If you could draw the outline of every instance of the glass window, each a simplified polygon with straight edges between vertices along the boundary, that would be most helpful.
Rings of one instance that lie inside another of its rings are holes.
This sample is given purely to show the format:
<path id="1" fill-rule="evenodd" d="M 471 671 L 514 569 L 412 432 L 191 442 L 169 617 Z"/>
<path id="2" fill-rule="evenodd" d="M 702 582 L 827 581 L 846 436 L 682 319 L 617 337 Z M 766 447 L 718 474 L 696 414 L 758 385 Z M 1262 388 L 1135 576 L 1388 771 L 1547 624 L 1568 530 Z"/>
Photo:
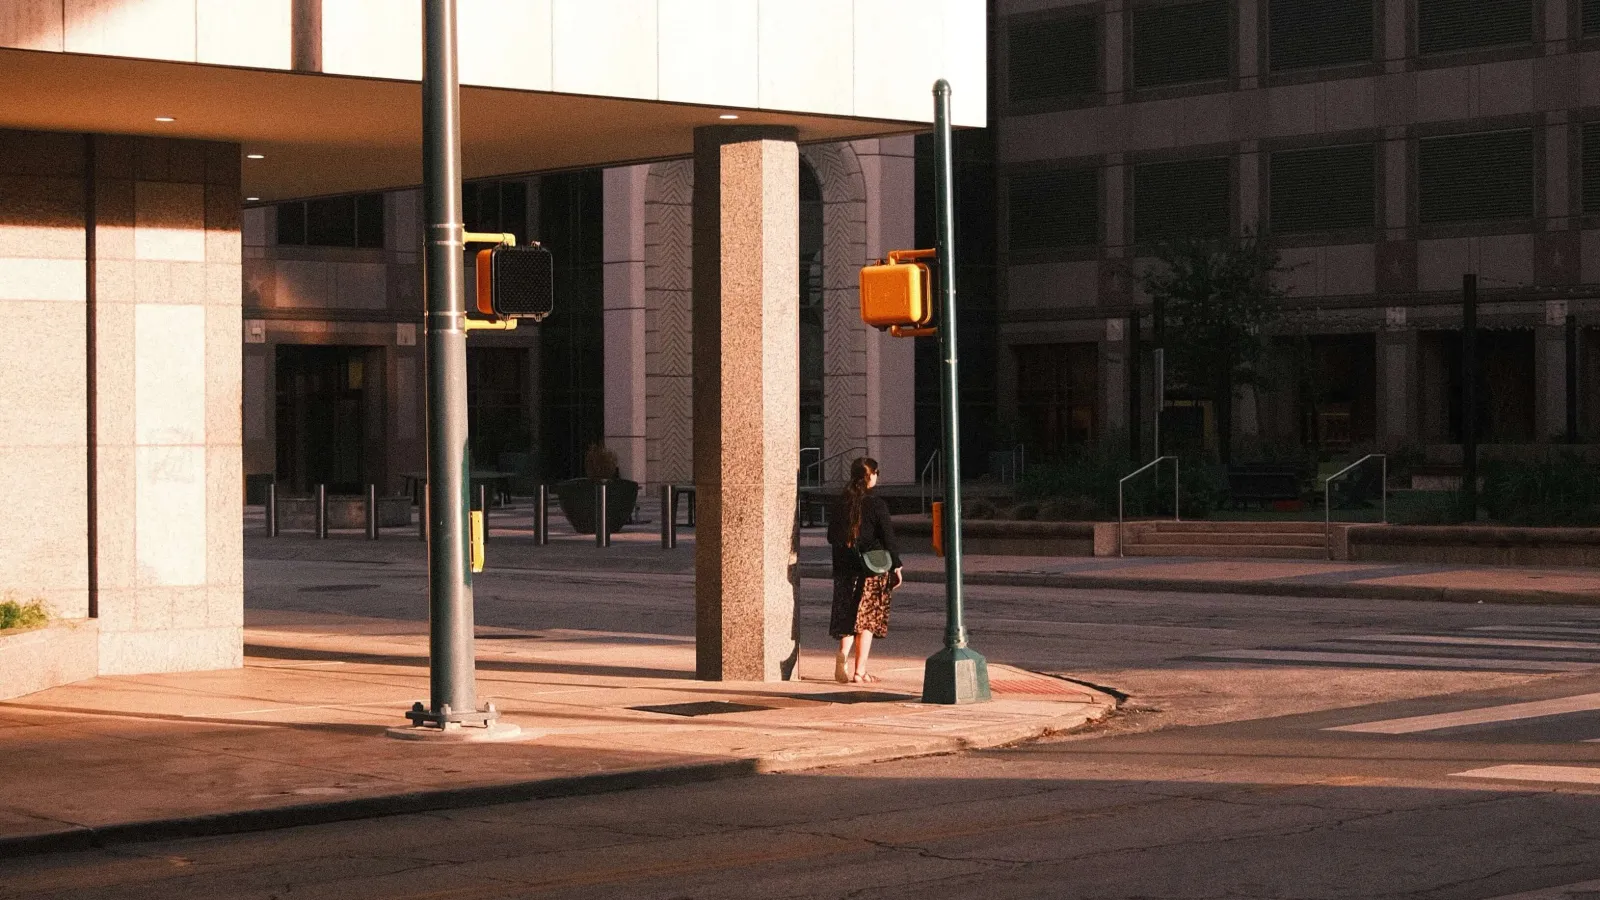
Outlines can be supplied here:
<path id="1" fill-rule="evenodd" d="M 1419 219 L 1423 224 L 1495 219 L 1525 218 L 1534 215 L 1534 137 L 1529 129 L 1423 139 L 1418 143 L 1418 193 Z"/>
<path id="2" fill-rule="evenodd" d="M 1205 159 L 1143 164 L 1134 168 L 1134 239 L 1141 244 L 1227 234 L 1231 229 L 1232 190 L 1230 158 L 1223 157 Z"/>
<path id="3" fill-rule="evenodd" d="M 1271 154 L 1269 166 L 1271 227 L 1275 233 L 1288 233 L 1371 227 L 1376 225 L 1376 200 L 1375 149 L 1373 144 L 1358 145 L 1277 152 Z"/>
<path id="4" fill-rule="evenodd" d="M 1375 9 L 1373 0 L 1269 0 L 1269 64 L 1272 71 L 1364 63 L 1373 61 L 1375 49 Z"/>
<path id="5" fill-rule="evenodd" d="M 1510 45 L 1529 44 L 1533 41 L 1533 0 L 1416 0 L 1418 47 L 1419 54 L 1443 53 Z"/>
<path id="6" fill-rule="evenodd" d="M 1095 168 L 1073 169 L 1013 175 L 1008 180 L 1008 208 L 1009 245 L 1012 250 L 1035 250 L 1096 245 L 1099 241 L 1099 170 Z"/>
<path id="7" fill-rule="evenodd" d="M 1098 48 L 1099 17 L 1075 16 L 1070 18 L 1022 24 L 1013 22 L 1008 25 L 1007 64 L 1008 97 L 1013 102 L 1070 97 L 1094 93 L 1098 90 L 1100 62 Z"/>
<path id="8" fill-rule="evenodd" d="M 1192 3 L 1152 6 L 1136 9 L 1132 16 L 1132 38 L 1133 86 L 1139 88 L 1222 79 L 1231 75 L 1231 37 L 1229 4 L 1223 0 L 1202 0 Z"/>

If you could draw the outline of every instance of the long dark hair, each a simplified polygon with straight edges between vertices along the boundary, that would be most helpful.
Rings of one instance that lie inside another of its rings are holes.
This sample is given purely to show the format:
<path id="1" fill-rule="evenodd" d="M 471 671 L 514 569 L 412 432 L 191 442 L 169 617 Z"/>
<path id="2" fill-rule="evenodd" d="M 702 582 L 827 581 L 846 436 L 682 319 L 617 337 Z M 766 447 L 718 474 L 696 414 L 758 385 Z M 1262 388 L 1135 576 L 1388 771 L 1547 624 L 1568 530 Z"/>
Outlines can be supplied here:
<path id="1" fill-rule="evenodd" d="M 859 457 L 852 462 L 850 483 L 843 492 L 843 503 L 848 525 L 849 544 L 853 545 L 859 536 L 863 504 L 869 488 L 867 483 L 869 476 L 879 473 L 879 464 L 875 459 L 868 457 Z"/>

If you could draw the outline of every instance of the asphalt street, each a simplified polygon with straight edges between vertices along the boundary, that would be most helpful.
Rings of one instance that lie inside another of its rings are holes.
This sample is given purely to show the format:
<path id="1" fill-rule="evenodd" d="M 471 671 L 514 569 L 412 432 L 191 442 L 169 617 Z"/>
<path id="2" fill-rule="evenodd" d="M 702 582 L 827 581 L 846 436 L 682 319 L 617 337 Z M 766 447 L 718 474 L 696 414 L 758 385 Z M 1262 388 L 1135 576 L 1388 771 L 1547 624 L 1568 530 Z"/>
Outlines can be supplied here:
<path id="1" fill-rule="evenodd" d="M 1091 682 L 1127 696 L 1122 713 L 1095 731 L 1002 750 L 773 776 L 0 862 L 0 897 L 656 897 L 1493 898 L 1556 900 L 1600 894 L 1600 609 L 972 587 L 968 597 L 974 645 L 993 659 Z M 497 571 L 477 581 L 479 623 L 683 636 L 692 632 L 692 581 L 684 575 Z M 410 561 L 359 562 L 249 561 L 247 608 L 339 612 L 394 618 L 425 618 L 425 571 Z M 937 649 L 942 628 L 942 590 L 910 584 L 896 595 L 891 641 L 901 653 Z M 800 601 L 803 641 L 825 643 L 827 584 L 807 580 Z"/>

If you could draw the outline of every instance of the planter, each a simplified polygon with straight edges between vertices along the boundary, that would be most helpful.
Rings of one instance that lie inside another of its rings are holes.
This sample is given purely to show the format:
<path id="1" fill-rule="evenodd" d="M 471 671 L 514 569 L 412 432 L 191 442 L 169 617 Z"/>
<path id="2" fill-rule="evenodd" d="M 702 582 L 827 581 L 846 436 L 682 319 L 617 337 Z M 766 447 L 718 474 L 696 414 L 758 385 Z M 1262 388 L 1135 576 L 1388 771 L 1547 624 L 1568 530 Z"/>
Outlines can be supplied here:
<path id="1" fill-rule="evenodd" d="M 0 631 L 0 701 L 98 676 L 99 623 L 97 619 L 52 620 L 42 627 Z"/>
<path id="2" fill-rule="evenodd" d="M 595 498 L 597 481 L 589 478 L 578 478 L 556 483 L 554 487 L 560 510 L 577 533 L 591 535 L 596 532 Z M 608 530 L 613 534 L 620 531 L 631 515 L 637 500 L 639 483 L 624 479 L 608 479 L 607 483 L 607 516 Z"/>

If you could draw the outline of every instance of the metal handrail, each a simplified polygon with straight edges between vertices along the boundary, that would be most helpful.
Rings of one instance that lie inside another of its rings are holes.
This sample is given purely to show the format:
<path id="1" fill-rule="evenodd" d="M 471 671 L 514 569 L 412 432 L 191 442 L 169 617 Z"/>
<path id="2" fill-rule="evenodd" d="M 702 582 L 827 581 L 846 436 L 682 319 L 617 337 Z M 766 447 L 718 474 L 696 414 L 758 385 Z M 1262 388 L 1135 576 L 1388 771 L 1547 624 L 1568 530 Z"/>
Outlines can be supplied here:
<path id="1" fill-rule="evenodd" d="M 930 495 L 942 492 L 943 469 L 940 463 L 942 457 L 941 450 L 936 448 L 931 454 L 927 462 L 918 473 L 919 492 L 922 503 L 922 511 L 924 515 L 928 514 L 929 510 Z"/>
<path id="2" fill-rule="evenodd" d="M 822 448 L 818 447 L 801 447 L 799 453 L 801 473 L 801 487 L 820 487 L 820 484 L 812 485 L 806 483 L 806 473 L 809 468 L 805 462 L 806 453 L 815 453 L 819 461 L 821 457 Z"/>
<path id="3" fill-rule="evenodd" d="M 1125 539 L 1124 528 L 1124 489 L 1127 481 L 1167 460 L 1172 460 L 1174 468 L 1174 522 L 1181 521 L 1179 505 L 1179 496 L 1180 485 L 1178 456 L 1173 455 L 1156 456 L 1156 458 L 1120 479 L 1118 483 L 1118 557 L 1124 556 Z"/>
<path id="4" fill-rule="evenodd" d="M 863 454 L 867 453 L 867 448 L 862 446 L 855 446 L 817 460 L 801 471 L 804 477 L 808 477 L 812 470 L 816 471 L 817 480 L 813 486 L 819 488 L 823 486 L 825 479 L 825 464 L 835 459 L 859 452 Z"/>
<path id="5" fill-rule="evenodd" d="M 1382 470 L 1380 486 L 1381 501 L 1380 508 L 1380 524 L 1387 524 L 1387 461 L 1386 454 L 1375 453 L 1366 455 L 1326 478 L 1324 482 L 1325 544 L 1330 561 L 1334 557 L 1331 536 L 1331 483 L 1374 458 L 1382 460 Z"/>

